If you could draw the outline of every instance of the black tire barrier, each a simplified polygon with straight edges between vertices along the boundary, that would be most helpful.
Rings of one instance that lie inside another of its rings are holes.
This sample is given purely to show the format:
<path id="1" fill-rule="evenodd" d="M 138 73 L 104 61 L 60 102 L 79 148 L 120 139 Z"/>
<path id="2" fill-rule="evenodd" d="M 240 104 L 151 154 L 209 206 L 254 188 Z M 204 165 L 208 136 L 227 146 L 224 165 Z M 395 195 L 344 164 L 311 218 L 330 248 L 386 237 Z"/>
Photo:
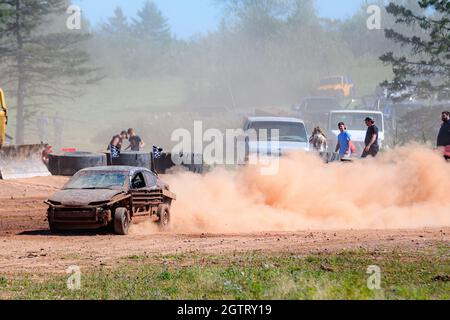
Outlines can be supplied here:
<path id="1" fill-rule="evenodd" d="M 172 157 L 171 153 L 162 153 L 160 158 L 156 159 L 153 160 L 153 164 L 152 171 L 156 172 L 160 174 L 164 174 L 171 168 L 177 165 L 172 161 Z"/>
<path id="2" fill-rule="evenodd" d="M 49 163 L 48 168 L 52 175 L 67 176 L 72 176 L 79 171 L 86 168 L 94 167 L 107 166 L 107 159 L 105 154 L 94 153 L 86 152 L 72 152 L 66 153 L 60 155 L 56 154 L 49 154 Z"/>
<path id="3" fill-rule="evenodd" d="M 170 169 L 176 166 L 172 159 L 172 153 L 163 153 L 159 159 L 154 159 L 154 165 L 152 169 L 156 172 L 160 174 L 164 174 Z M 187 168 L 190 171 L 195 173 L 202 174 L 204 171 L 203 154 L 188 154 L 187 157 L 190 163 L 184 163 L 180 166 Z M 179 156 L 182 157 L 183 155 Z"/>
<path id="4" fill-rule="evenodd" d="M 111 158 L 111 154 L 109 153 L 106 154 L 107 160 L 108 165 L 117 166 L 123 166 L 140 167 L 150 169 L 152 169 L 152 157 L 151 153 L 147 152 L 135 152 L 132 151 L 128 152 L 121 152 L 119 158 Z"/>
<path id="5" fill-rule="evenodd" d="M 201 174 L 203 173 L 203 155 L 201 154 L 191 154 L 190 156 L 189 154 L 190 160 L 191 160 L 189 164 L 183 164 L 182 166 L 186 167 L 188 170 L 194 173 Z"/>

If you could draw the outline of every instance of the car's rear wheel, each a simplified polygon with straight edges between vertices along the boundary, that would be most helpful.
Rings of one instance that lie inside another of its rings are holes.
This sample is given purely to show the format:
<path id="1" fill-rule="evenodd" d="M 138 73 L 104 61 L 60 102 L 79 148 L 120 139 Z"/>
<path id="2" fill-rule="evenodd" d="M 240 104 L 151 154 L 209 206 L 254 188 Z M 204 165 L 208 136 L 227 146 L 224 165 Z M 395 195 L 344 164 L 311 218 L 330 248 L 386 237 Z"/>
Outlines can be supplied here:
<path id="1" fill-rule="evenodd" d="M 162 204 L 160 205 L 159 205 L 157 214 L 159 218 L 159 226 L 161 230 L 165 231 L 169 228 L 170 224 L 170 206 L 167 204 Z"/>
<path id="2" fill-rule="evenodd" d="M 127 235 L 129 231 L 130 221 L 130 217 L 127 209 L 125 208 L 118 208 L 115 210 L 114 221 L 114 230 L 116 234 L 121 235 Z"/>

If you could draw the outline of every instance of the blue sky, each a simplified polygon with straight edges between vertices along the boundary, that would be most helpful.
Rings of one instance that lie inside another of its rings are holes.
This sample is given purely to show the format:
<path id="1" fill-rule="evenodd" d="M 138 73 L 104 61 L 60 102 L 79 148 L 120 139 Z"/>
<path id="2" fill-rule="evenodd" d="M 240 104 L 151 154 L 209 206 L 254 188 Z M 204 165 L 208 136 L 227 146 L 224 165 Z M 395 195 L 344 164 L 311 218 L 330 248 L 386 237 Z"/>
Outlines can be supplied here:
<path id="1" fill-rule="evenodd" d="M 217 26 L 219 14 L 218 8 L 214 5 L 212 0 L 153 0 L 163 13 L 169 20 L 173 33 L 182 38 L 188 38 L 197 33 L 202 33 L 214 30 Z M 130 17 L 134 16 L 136 12 L 146 0 L 73 0 L 73 2 L 81 7 L 85 16 L 94 24 L 105 20 L 112 15 L 114 9 L 118 6 L 122 7 L 126 15 Z M 360 6 L 364 0 L 317 0 L 317 8 L 320 16 L 332 18 L 345 18 L 351 16 Z"/>

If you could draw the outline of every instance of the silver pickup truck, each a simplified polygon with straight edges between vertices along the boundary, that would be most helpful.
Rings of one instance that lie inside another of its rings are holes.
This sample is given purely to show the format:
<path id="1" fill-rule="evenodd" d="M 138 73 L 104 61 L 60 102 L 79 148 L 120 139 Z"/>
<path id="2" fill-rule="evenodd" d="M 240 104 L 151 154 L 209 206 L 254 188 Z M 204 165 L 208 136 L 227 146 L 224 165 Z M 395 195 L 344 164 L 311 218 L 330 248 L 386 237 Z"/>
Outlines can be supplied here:
<path id="1" fill-rule="evenodd" d="M 304 122 L 300 119 L 284 117 L 248 117 L 243 128 L 248 137 L 248 150 L 250 155 L 258 154 L 269 155 L 281 155 L 284 153 L 291 151 L 309 151 L 310 149 L 308 134 Z"/>

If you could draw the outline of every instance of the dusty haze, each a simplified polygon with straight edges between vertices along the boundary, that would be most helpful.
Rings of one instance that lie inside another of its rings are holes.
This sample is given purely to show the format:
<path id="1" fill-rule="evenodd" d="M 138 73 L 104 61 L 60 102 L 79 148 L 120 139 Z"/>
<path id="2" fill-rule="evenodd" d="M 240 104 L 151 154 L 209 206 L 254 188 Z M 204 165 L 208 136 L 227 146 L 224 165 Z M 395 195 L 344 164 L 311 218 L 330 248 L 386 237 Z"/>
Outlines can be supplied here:
<path id="1" fill-rule="evenodd" d="M 435 227 L 450 226 L 450 172 L 449 164 L 433 151 L 419 145 L 411 145 L 387 152 L 378 158 L 358 161 L 351 164 L 336 163 L 332 164 L 323 164 L 315 155 L 299 153 L 291 155 L 282 159 L 279 174 L 275 176 L 261 176 L 257 167 L 248 167 L 238 171 L 228 171 L 218 169 L 203 176 L 187 173 L 181 173 L 165 177 L 178 197 L 172 208 L 173 232 L 196 232 L 223 233 L 273 231 L 292 231 L 312 229 L 369 229 Z M 133 228 L 134 233 L 154 232 L 148 225 L 140 225 Z"/>

